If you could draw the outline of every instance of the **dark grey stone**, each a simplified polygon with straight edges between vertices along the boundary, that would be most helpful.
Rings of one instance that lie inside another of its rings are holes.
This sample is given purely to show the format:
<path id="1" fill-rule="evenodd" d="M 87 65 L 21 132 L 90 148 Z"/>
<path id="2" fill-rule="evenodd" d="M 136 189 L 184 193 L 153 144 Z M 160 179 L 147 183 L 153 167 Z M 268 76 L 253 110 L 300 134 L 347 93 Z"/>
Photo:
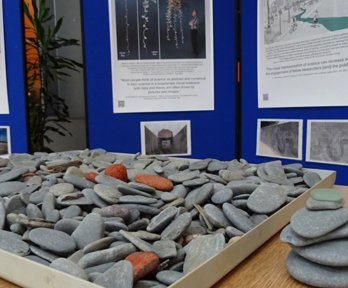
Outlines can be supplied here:
<path id="1" fill-rule="evenodd" d="M 161 211 L 161 210 L 155 207 L 152 207 L 148 205 L 136 204 L 122 204 L 123 207 L 125 207 L 130 210 L 133 209 L 139 210 L 142 213 L 149 215 L 156 215 L 160 213 Z"/>
<path id="2" fill-rule="evenodd" d="M 157 254 L 158 254 L 157 249 L 151 244 L 141 239 L 130 232 L 119 230 L 120 234 L 130 242 L 136 247 L 140 250 L 146 252 L 153 252 Z"/>
<path id="3" fill-rule="evenodd" d="M 128 261 L 126 260 L 122 260 L 113 265 L 111 268 L 95 279 L 94 283 L 106 288 L 132 288 L 133 286 L 133 268 L 132 264 Z"/>
<path id="4" fill-rule="evenodd" d="M 129 232 L 130 234 L 139 238 L 146 241 L 153 241 L 160 240 L 161 238 L 161 236 L 157 234 L 156 234 L 141 230 L 133 232 Z"/>
<path id="5" fill-rule="evenodd" d="M 128 225 L 128 230 L 131 231 L 145 230 L 148 225 L 149 225 L 150 221 L 148 218 L 144 218 L 137 220 Z"/>
<path id="6" fill-rule="evenodd" d="M 321 179 L 320 175 L 314 172 L 308 172 L 306 173 L 305 173 L 303 177 L 304 181 L 309 187 L 313 187 L 316 184 L 321 181 Z"/>
<path id="7" fill-rule="evenodd" d="M 212 160 L 213 159 L 202 159 L 204 160 L 194 161 L 196 162 L 191 162 L 189 166 L 189 170 L 203 170 L 207 168 L 209 164 Z"/>
<path id="8" fill-rule="evenodd" d="M 69 218 L 65 219 L 62 219 L 57 222 L 54 227 L 55 230 L 58 230 L 66 233 L 69 235 L 71 235 L 79 225 L 80 223 L 80 221 L 74 219 L 70 219 Z"/>
<path id="9" fill-rule="evenodd" d="M 59 258 L 58 256 L 54 254 L 40 248 L 36 246 L 32 245 L 30 245 L 30 252 L 34 254 L 42 259 L 43 259 L 49 262 L 53 262 L 55 260 Z"/>
<path id="10" fill-rule="evenodd" d="M 188 194 L 185 199 L 185 206 L 188 210 L 192 209 L 194 204 L 198 204 L 200 205 L 204 204 L 211 198 L 213 191 L 213 186 L 211 183 L 207 183 L 200 187 L 193 190 L 189 193 Z"/>
<path id="11" fill-rule="evenodd" d="M 96 272 L 100 273 L 104 273 L 105 272 L 112 267 L 115 263 L 116 262 L 110 262 L 102 264 L 95 266 L 89 267 L 85 269 L 85 272 L 88 274 Z"/>
<path id="12" fill-rule="evenodd" d="M 127 185 L 120 185 L 116 188 L 124 195 L 138 195 L 146 197 L 150 197 L 151 199 L 152 195 L 151 194 L 144 192 L 138 189 L 133 188 Z"/>
<path id="13" fill-rule="evenodd" d="M 206 204 L 204 207 L 204 209 L 205 213 L 212 225 L 218 228 L 223 228 L 227 227 L 231 225 L 230 221 L 228 220 L 224 214 L 221 209 L 216 206 L 212 204 Z"/>
<path id="14" fill-rule="evenodd" d="M 215 193 L 214 194 L 211 198 L 211 201 L 216 204 L 222 204 L 226 202 L 228 202 L 232 199 L 233 195 L 233 193 L 231 189 L 229 188 L 225 188 Z"/>
<path id="15" fill-rule="evenodd" d="M 184 276 L 184 274 L 176 271 L 167 270 L 163 270 L 159 272 L 156 275 L 157 280 L 166 285 L 170 285 L 174 283 Z"/>
<path id="16" fill-rule="evenodd" d="M 134 288 L 152 288 L 156 286 L 160 285 L 160 282 L 152 280 L 140 280 L 135 284 Z"/>
<path id="17" fill-rule="evenodd" d="M 112 220 L 108 220 L 104 221 L 105 227 L 105 231 L 112 232 L 117 231 L 124 230 L 128 231 L 128 227 L 123 223 L 117 220 L 110 219 Z"/>
<path id="18" fill-rule="evenodd" d="M 255 225 L 245 214 L 245 212 L 228 203 L 224 203 L 226 204 L 223 204 L 223 212 L 227 218 L 234 226 L 235 227 L 244 232 L 247 232 L 255 227 Z"/>
<path id="19" fill-rule="evenodd" d="M 7 214 L 13 213 L 18 214 L 25 214 L 26 212 L 26 206 L 21 199 L 21 196 L 19 195 L 14 195 L 16 196 L 12 196 L 6 204 L 6 210 Z"/>
<path id="20" fill-rule="evenodd" d="M 200 221 L 195 221 L 197 220 L 193 221 L 192 221 L 189 227 L 186 229 L 185 234 L 192 235 L 199 235 L 199 234 L 203 235 L 207 233 L 207 229 L 204 227 L 202 225 Z"/>
<path id="21" fill-rule="evenodd" d="M 225 231 L 228 237 L 231 238 L 237 236 L 243 236 L 244 234 L 245 233 L 232 226 L 227 226 L 229 227 L 226 227 Z"/>
<path id="22" fill-rule="evenodd" d="M 184 213 L 180 215 L 173 221 L 162 231 L 161 236 L 163 240 L 175 240 L 179 238 L 189 226 L 192 220 L 191 214 L 187 212 Z"/>
<path id="23" fill-rule="evenodd" d="M 102 238 L 90 243 L 83 248 L 83 253 L 85 254 L 99 250 L 105 249 L 109 247 L 111 243 L 115 242 L 117 240 L 113 237 L 105 237 L 103 238 Z"/>
<path id="24" fill-rule="evenodd" d="M 250 181 L 232 181 L 227 184 L 228 189 L 229 188 L 232 189 L 234 197 L 235 196 L 242 194 L 251 194 L 258 186 L 257 184 L 249 182 Z"/>

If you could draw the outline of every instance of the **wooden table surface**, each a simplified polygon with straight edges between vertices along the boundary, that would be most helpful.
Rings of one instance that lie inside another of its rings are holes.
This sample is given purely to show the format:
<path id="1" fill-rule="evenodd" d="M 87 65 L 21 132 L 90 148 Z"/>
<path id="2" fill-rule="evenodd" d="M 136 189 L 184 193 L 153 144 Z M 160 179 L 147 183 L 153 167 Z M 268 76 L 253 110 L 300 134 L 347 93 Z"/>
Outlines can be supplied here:
<path id="1" fill-rule="evenodd" d="M 293 288 L 310 287 L 310 286 L 302 284 L 292 278 L 287 271 L 285 262 L 290 249 L 289 245 L 282 243 L 279 239 L 279 233 L 278 233 L 268 241 L 233 270 L 212 287 L 215 288 L 245 287 L 270 288 L 277 288 L 282 287 Z M 4 280 L 0 278 L 0 288 L 20 288 L 20 287 Z M 344 206 L 348 207 L 348 187 L 344 186 L 335 186 L 336 189 L 345 192 L 346 205 Z"/>

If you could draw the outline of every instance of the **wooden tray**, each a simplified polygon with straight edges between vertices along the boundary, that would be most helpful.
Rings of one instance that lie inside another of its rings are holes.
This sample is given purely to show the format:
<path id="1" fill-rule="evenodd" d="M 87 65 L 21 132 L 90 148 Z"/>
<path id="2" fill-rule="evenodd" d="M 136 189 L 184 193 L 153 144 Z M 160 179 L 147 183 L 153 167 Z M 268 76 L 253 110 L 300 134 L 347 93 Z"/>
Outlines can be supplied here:
<path id="1" fill-rule="evenodd" d="M 328 170 L 316 170 L 310 169 L 309 171 L 317 172 L 323 180 L 287 205 L 278 211 L 244 235 L 237 241 L 227 246 L 217 255 L 209 259 L 194 270 L 186 275 L 178 281 L 169 287 L 174 288 L 200 287 L 201 288 L 210 287 L 240 263 L 288 223 L 292 214 L 303 206 L 308 198 L 310 191 L 316 188 L 328 188 L 334 185 L 336 177 L 336 172 Z M 35 288 L 52 288 L 71 287 L 78 288 L 82 287 L 87 288 L 96 288 L 100 286 L 39 264 L 0 249 L 0 277 L 18 285 L 22 287 Z"/>

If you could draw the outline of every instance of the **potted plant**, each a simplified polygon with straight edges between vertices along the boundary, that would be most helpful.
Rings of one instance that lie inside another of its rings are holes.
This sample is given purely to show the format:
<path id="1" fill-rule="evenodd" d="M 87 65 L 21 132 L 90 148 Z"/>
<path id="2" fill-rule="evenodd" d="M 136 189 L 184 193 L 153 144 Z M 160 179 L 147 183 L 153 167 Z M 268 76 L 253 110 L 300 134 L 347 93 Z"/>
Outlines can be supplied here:
<path id="1" fill-rule="evenodd" d="M 63 136 L 71 133 L 61 124 L 70 123 L 69 116 L 69 110 L 64 99 L 58 95 L 51 89 L 52 83 L 58 80 L 63 80 L 70 75 L 70 71 L 77 71 L 84 66 L 73 59 L 60 56 L 56 53 L 60 48 L 77 45 L 80 45 L 78 39 L 67 39 L 58 36 L 63 23 L 63 18 L 59 18 L 54 24 L 54 17 L 46 3 L 46 0 L 24 0 L 25 30 L 26 65 L 27 75 L 27 96 L 29 125 L 29 148 L 31 153 L 38 151 L 49 151 L 44 142 L 51 144 L 52 140 L 47 134 L 47 132 L 57 133 Z"/>

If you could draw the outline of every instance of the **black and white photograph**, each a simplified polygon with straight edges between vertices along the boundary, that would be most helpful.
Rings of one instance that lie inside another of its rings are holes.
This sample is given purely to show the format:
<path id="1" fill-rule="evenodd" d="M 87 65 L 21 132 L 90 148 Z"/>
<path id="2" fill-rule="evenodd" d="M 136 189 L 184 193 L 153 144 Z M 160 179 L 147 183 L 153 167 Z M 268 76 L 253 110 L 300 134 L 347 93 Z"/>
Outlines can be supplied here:
<path id="1" fill-rule="evenodd" d="M 147 155 L 156 155 L 179 156 L 191 155 L 191 136 L 190 121 L 184 120 L 180 121 L 169 121 L 147 122 L 141 122 L 141 148 L 142 154 Z"/>
<path id="2" fill-rule="evenodd" d="M 285 119 L 258 119 L 257 125 L 257 149 L 256 154 L 259 156 L 263 156 L 279 158 L 293 159 L 298 160 L 302 160 L 302 148 L 303 120 Z"/>
<path id="3" fill-rule="evenodd" d="M 11 152 L 10 131 L 10 130 L 8 126 L 0 126 L 0 156 L 2 156 L 9 155 Z"/>
<path id="4" fill-rule="evenodd" d="M 306 161 L 342 165 L 348 165 L 348 120 L 308 120 L 307 125 L 307 142 Z"/>

